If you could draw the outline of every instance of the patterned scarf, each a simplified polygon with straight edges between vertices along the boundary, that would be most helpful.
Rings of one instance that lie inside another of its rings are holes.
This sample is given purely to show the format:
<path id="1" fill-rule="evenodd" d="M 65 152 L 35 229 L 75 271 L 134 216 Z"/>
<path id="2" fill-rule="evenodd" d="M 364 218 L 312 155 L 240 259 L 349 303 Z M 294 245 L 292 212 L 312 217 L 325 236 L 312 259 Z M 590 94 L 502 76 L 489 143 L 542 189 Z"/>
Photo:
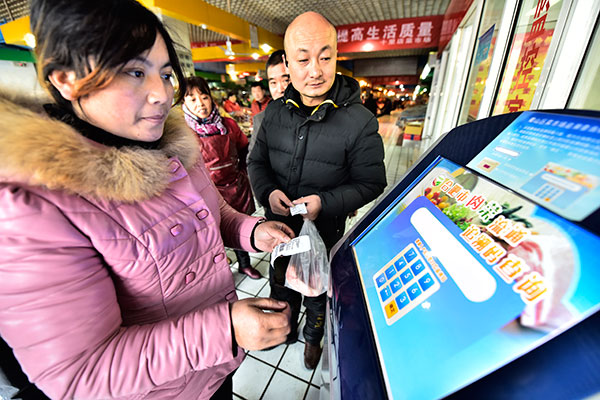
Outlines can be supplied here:
<path id="1" fill-rule="evenodd" d="M 227 128 L 223 123 L 222 117 L 218 114 L 218 107 L 213 103 L 212 111 L 207 118 L 200 118 L 193 114 L 183 103 L 182 107 L 185 119 L 189 127 L 195 131 L 200 137 L 205 137 L 215 135 L 224 135 L 228 134 Z"/>

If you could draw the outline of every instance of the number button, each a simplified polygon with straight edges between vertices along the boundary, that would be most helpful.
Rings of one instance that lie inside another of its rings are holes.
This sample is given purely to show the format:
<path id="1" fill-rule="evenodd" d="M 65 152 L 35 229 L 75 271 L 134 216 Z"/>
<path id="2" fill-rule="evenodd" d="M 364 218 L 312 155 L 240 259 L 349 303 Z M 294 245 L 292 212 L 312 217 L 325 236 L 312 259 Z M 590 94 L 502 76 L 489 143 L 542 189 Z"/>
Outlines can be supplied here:
<path id="1" fill-rule="evenodd" d="M 382 300 L 382 302 L 384 302 L 391 297 L 392 294 L 390 289 L 387 285 L 385 288 L 380 291 L 380 295 Z"/>
<path id="2" fill-rule="evenodd" d="M 428 273 L 418 280 L 418 282 L 421 287 L 423 291 L 425 291 L 429 288 L 435 284 L 433 283 L 435 283 L 433 279 L 430 275 L 429 273 Z"/>
<path id="3" fill-rule="evenodd" d="M 411 261 L 417 257 L 416 251 L 412 248 L 408 250 L 405 255 L 406 260 L 410 263 Z"/>
<path id="4" fill-rule="evenodd" d="M 401 255 L 400 259 L 397 260 L 395 264 L 396 269 L 399 273 L 407 264 L 406 260 Z"/>
<path id="5" fill-rule="evenodd" d="M 386 282 L 386 278 L 384 274 L 382 274 L 376 278 L 376 282 L 378 287 L 380 287 Z"/>
<path id="6" fill-rule="evenodd" d="M 422 261 L 419 260 L 411 266 L 411 268 L 415 276 L 416 276 L 425 269 L 425 267 L 422 262 Z"/>
<path id="7" fill-rule="evenodd" d="M 401 309 L 403 308 L 410 303 L 410 301 L 406 293 L 407 292 L 402 292 L 397 298 L 396 296 L 396 301 L 399 309 Z"/>
<path id="8" fill-rule="evenodd" d="M 407 283 L 413 278 L 413 275 L 410 269 L 406 269 L 401 275 L 402 283 L 406 284 Z"/>
<path id="9" fill-rule="evenodd" d="M 392 288 L 393 293 L 396 293 L 402 286 L 402 285 L 399 278 L 395 278 L 390 284 L 391 290 Z"/>
<path id="10" fill-rule="evenodd" d="M 411 300 L 415 300 L 422 292 L 417 283 L 412 284 L 407 290 L 407 292 Z"/>
<path id="11" fill-rule="evenodd" d="M 394 276 L 396 272 L 394 267 L 393 265 L 386 269 L 385 272 L 386 277 L 388 280 L 390 279 Z"/>

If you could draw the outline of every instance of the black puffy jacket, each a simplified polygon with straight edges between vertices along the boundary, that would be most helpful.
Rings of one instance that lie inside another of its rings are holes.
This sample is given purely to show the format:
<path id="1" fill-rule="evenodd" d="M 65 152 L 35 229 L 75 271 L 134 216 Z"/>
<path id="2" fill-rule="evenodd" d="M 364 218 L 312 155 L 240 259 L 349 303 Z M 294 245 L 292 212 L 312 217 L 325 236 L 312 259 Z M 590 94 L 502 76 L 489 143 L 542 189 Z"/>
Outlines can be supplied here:
<path id="1" fill-rule="evenodd" d="M 254 194 L 267 211 L 267 218 L 285 222 L 298 234 L 302 221 L 302 217 L 284 217 L 275 215 L 270 211 L 268 197 L 273 190 L 280 189 L 292 200 L 315 193 L 321 197 L 322 209 L 315 223 L 327 247 L 331 248 L 343 234 L 346 216 L 374 199 L 383 192 L 386 185 L 383 145 L 376 118 L 360 103 L 360 90 L 357 80 L 337 74 L 335 80 L 326 100 L 308 115 L 298 106 L 301 102 L 299 92 L 290 84 L 282 98 L 271 102 L 265 111 L 265 116 L 259 131 L 256 143 L 249 157 L 248 170 Z"/>

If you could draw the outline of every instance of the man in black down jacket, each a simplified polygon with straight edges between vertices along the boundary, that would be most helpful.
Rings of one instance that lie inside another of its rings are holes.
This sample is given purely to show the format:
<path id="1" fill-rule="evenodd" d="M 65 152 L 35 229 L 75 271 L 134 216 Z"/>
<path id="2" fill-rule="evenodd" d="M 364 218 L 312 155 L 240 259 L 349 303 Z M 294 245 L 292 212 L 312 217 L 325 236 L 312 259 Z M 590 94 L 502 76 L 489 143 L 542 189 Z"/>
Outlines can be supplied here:
<path id="1" fill-rule="evenodd" d="M 255 195 L 266 210 L 266 218 L 286 222 L 298 235 L 303 221 L 302 215 L 291 217 L 289 207 L 305 202 L 308 212 L 305 217 L 314 221 L 328 250 L 343 236 L 346 216 L 376 198 L 386 187 L 383 145 L 376 118 L 361 104 L 359 84 L 354 79 L 336 74 L 337 38 L 335 28 L 320 14 L 309 12 L 298 16 L 286 30 L 284 43 L 291 83 L 287 88 L 283 97 L 270 103 L 257 136 L 257 141 L 249 157 L 249 175 Z M 316 297 L 304 297 L 307 319 L 304 331 L 305 341 L 304 362 L 307 368 L 315 369 L 321 354 L 320 342 L 323 336 L 326 293 Z M 288 344 L 297 340 L 297 322 L 302 298 L 300 294 L 284 286 L 288 258 L 278 262 L 270 271 L 271 297 L 289 302 L 292 310 L 292 332 L 288 338 Z"/>

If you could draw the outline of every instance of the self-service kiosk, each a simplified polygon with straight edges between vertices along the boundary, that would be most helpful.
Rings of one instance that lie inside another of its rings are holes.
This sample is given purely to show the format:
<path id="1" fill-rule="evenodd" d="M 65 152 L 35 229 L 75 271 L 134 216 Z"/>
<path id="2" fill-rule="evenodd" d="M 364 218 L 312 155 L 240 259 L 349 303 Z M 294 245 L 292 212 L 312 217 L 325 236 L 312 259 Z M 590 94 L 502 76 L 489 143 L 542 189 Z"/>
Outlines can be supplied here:
<path id="1" fill-rule="evenodd" d="M 456 128 L 440 139 L 338 244 L 331 253 L 331 283 L 328 308 L 328 351 L 331 398 L 342 399 L 530 398 L 584 398 L 600 392 L 600 200 L 600 113 L 574 110 L 532 111 L 495 116 Z"/>

